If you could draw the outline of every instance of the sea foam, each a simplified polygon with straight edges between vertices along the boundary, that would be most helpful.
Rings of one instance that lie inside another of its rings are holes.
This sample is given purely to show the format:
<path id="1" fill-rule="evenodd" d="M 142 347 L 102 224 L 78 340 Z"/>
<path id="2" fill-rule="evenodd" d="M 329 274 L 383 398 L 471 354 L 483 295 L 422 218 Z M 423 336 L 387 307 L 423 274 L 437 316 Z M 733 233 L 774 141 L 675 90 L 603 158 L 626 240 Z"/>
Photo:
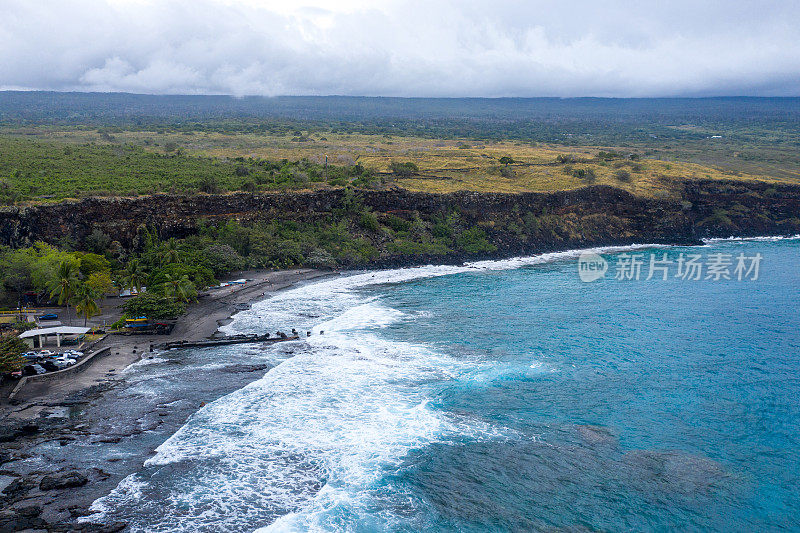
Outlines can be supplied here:
<path id="1" fill-rule="evenodd" d="M 483 261 L 457 266 L 430 266 L 358 273 L 327 279 L 282 292 L 238 314 L 225 329 L 227 333 L 260 332 L 272 327 L 310 329 L 315 334 L 292 344 L 293 355 L 266 373 L 262 378 L 201 408 L 173 435 L 159 447 L 141 472 L 92 505 L 102 516 L 127 518 L 132 531 L 248 530 L 261 523 L 268 531 L 336 529 L 339 519 L 371 529 L 384 529 L 392 518 L 374 510 L 376 492 L 400 505 L 410 505 L 405 494 L 387 494 L 379 481 L 397 469 L 409 452 L 435 442 L 508 438 L 516 433 L 508 428 L 438 410 L 430 404 L 429 383 L 458 382 L 463 375 L 479 381 L 503 379 L 504 370 L 438 353 L 427 345 L 387 340 L 378 331 L 409 317 L 361 290 L 366 287 L 485 270 L 506 270 L 576 257 L 585 251 L 605 254 L 649 245 L 589 249 L 496 261 Z M 533 366 L 527 372 L 542 372 Z"/>

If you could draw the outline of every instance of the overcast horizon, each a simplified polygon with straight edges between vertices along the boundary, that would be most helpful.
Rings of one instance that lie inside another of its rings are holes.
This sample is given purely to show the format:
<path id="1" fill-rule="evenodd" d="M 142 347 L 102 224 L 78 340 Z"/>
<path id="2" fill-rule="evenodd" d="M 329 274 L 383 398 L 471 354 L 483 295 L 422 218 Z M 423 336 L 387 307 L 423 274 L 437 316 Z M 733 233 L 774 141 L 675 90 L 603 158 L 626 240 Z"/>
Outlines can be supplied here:
<path id="1" fill-rule="evenodd" d="M 26 90 L 251 96 L 520 97 L 616 97 L 800 96 L 800 41 L 795 34 L 800 18 L 800 2 L 776 1 L 767 5 L 740 1 L 726 3 L 678 1 L 670 3 L 609 1 L 601 5 L 583 0 L 566 7 L 555 1 L 514 2 L 446 1 L 431 5 L 415 0 L 392 0 L 383 2 L 310 0 L 288 6 L 273 0 L 95 0 L 77 0 L 64 6 L 60 2 L 4 0 L 0 31 L 0 90 Z"/>

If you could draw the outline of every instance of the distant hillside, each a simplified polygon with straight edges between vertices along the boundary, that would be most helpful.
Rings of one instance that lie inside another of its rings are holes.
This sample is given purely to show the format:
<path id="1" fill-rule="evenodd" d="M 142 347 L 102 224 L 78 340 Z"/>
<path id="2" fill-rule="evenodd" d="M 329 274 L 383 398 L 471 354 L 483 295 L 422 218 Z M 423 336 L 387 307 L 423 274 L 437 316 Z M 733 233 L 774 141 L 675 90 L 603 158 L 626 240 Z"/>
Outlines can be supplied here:
<path id="1" fill-rule="evenodd" d="M 314 96 L 256 97 L 143 95 L 119 93 L 76 93 L 0 91 L 0 122 L 8 125 L 52 123 L 108 125 L 183 124 L 200 122 L 243 121 L 252 124 L 269 119 L 353 123 L 394 132 L 405 131 L 435 135 L 530 136 L 552 141 L 567 134 L 610 134 L 609 130 L 628 134 L 657 132 L 686 137 L 703 136 L 705 132 L 673 128 L 687 124 L 725 130 L 761 128 L 797 133 L 800 122 L 800 98 L 759 98 L 745 97 L 713 98 L 614 99 L 594 98 L 502 98 L 496 99 L 474 98 L 409 98 Z"/>

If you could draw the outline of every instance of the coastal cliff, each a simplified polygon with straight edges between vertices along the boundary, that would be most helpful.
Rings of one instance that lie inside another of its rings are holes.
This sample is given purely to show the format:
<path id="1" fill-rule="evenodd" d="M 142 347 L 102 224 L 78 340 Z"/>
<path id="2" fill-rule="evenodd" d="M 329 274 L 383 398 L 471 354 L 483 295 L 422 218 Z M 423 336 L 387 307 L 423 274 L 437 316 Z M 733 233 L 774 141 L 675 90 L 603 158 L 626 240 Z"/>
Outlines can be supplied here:
<path id="1" fill-rule="evenodd" d="M 380 251 L 380 256 L 368 262 L 373 265 L 392 265 L 437 261 L 456 261 L 480 257 L 505 257 L 573 247 L 633 243 L 693 243 L 704 237 L 718 237 L 800 233 L 800 186 L 734 181 L 686 181 L 678 199 L 643 198 L 610 186 L 591 186 L 571 191 L 511 194 L 464 192 L 445 194 L 418 193 L 401 189 L 349 191 L 338 189 L 324 191 L 265 194 L 242 193 L 221 195 L 157 195 L 132 198 L 90 198 L 53 204 L 7 207 L 0 210 L 0 244 L 14 247 L 27 246 L 38 240 L 53 243 L 69 240 L 80 245 L 93 230 L 100 230 L 126 248 L 136 248 L 141 231 L 154 228 L 162 238 L 192 236 L 200 225 L 235 220 L 243 224 L 274 220 L 319 223 L 345 218 L 348 207 L 354 201 L 381 220 L 392 219 L 429 221 L 455 213 L 466 227 L 480 228 L 490 246 L 482 251 L 435 254 L 409 254 L 386 248 L 387 235 L 354 227 Z"/>

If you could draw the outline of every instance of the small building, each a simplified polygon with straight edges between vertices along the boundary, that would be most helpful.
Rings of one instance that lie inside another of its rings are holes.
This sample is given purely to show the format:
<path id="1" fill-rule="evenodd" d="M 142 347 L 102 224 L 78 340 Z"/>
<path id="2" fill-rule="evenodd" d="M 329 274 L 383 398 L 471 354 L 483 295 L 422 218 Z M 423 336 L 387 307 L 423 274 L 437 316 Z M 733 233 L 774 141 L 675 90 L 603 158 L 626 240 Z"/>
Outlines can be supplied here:
<path id="1" fill-rule="evenodd" d="M 38 348 L 43 348 L 48 341 L 49 337 L 55 335 L 56 339 L 56 346 L 60 347 L 62 342 L 62 338 L 78 337 L 86 334 L 91 329 L 87 327 L 59 326 L 54 327 L 38 328 L 26 331 L 18 336 L 33 348 L 36 348 L 36 339 L 38 339 Z"/>

